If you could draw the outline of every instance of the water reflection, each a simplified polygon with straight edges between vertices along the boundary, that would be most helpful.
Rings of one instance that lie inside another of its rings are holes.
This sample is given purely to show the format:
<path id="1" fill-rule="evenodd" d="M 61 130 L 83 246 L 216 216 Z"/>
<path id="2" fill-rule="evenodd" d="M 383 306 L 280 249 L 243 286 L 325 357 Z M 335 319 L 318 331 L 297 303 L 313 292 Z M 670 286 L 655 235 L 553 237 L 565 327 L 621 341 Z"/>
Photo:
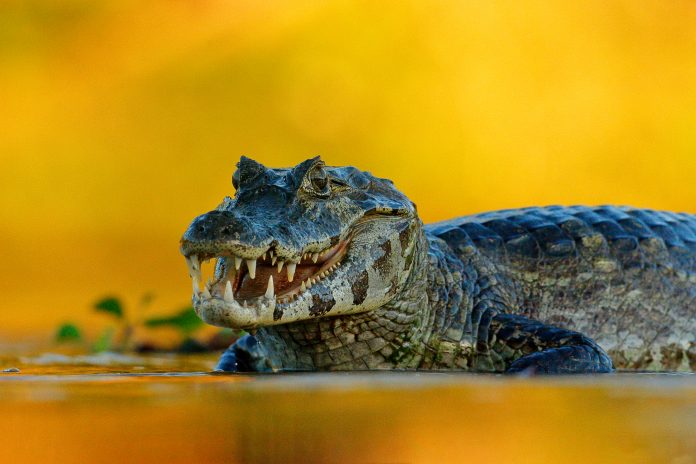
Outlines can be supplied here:
<path id="1" fill-rule="evenodd" d="M 617 374 L 613 376 L 531 379 L 444 373 L 370 373 L 266 375 L 209 375 L 189 368 L 208 365 L 209 359 L 186 360 L 189 370 L 173 368 L 169 374 L 138 373 L 125 366 L 87 374 L 84 366 L 68 368 L 22 366 L 22 373 L 0 375 L 0 393 L 3 399 L 1 462 L 280 462 L 635 462 L 670 462 L 682 464 L 696 462 L 696 375 Z"/>

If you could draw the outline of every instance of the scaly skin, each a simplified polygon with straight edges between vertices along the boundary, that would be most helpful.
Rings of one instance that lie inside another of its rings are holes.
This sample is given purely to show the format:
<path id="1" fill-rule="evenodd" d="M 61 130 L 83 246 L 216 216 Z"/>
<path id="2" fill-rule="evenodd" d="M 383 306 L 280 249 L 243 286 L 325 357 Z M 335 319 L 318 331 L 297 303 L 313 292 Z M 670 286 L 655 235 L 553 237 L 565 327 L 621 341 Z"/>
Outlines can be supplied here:
<path id="1" fill-rule="evenodd" d="M 457 369 L 496 372 L 580 373 L 612 371 L 612 364 L 622 368 L 683 370 L 696 368 L 696 220 L 694 216 L 621 207 L 549 207 L 493 212 L 423 226 L 410 202 L 389 183 L 351 168 L 327 168 L 318 159 L 308 160 L 292 170 L 271 170 L 243 157 L 236 174 L 237 198 L 227 200 L 215 211 L 196 218 L 182 239 L 182 252 L 190 259 L 220 256 L 217 268 L 230 267 L 231 255 L 253 258 L 274 249 L 280 259 L 300 261 L 302 253 L 348 242 L 341 266 L 289 303 L 273 303 L 271 297 L 250 303 L 250 309 L 236 302 L 224 303 L 221 283 L 208 299 L 196 290 L 193 304 L 204 319 L 215 324 L 255 331 L 255 337 L 246 336 L 224 354 L 219 366 L 223 370 Z M 336 180 L 329 193 L 308 196 L 306 188 L 318 171 Z M 233 279 L 222 271 L 216 277 Z"/>

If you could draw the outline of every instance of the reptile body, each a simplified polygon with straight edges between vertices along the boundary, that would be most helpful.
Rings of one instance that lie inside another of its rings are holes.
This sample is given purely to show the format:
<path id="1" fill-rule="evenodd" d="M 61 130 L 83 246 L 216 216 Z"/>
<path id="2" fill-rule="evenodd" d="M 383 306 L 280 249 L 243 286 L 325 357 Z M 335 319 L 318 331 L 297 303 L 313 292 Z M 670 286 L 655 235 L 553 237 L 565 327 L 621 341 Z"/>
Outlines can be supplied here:
<path id="1" fill-rule="evenodd" d="M 183 236 L 181 246 L 194 281 L 194 306 L 201 318 L 215 325 L 245 329 L 256 334 L 242 338 L 222 356 L 219 366 L 222 370 L 456 369 L 495 372 L 533 371 L 543 373 L 609 372 L 614 368 L 696 370 L 696 216 L 624 207 L 545 207 L 491 212 L 423 226 L 412 203 L 389 182 L 356 169 L 327 167 L 316 157 L 290 169 L 270 169 L 243 157 L 233 178 L 237 193 L 212 211 L 196 218 Z M 202 262 L 216 258 L 215 276 L 201 291 L 199 285 Z"/>

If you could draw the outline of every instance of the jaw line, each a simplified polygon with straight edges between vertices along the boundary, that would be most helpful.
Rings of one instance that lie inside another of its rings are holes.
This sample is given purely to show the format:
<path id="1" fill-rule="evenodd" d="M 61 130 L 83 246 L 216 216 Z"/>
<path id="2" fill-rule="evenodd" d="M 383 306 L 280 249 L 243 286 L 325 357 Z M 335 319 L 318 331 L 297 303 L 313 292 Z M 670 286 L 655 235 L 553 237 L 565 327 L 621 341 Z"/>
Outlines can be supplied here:
<path id="1" fill-rule="evenodd" d="M 206 297 L 200 292 L 193 296 L 194 309 L 201 319 L 210 324 L 221 327 L 241 329 L 254 329 L 260 327 L 284 324 L 306 319 L 311 316 L 292 312 L 304 301 L 311 298 L 315 294 L 310 287 L 302 291 L 299 287 L 295 287 L 279 296 L 286 296 L 290 293 L 296 294 L 295 298 L 288 301 L 280 301 L 274 297 L 270 298 L 263 296 L 248 298 L 240 303 L 237 297 L 230 301 L 217 296 Z M 361 227 L 368 224 L 377 217 L 385 217 L 380 215 L 372 217 L 366 217 L 354 224 L 345 235 L 334 247 L 341 245 L 340 249 L 326 261 L 330 262 L 336 256 L 335 266 L 345 263 L 349 265 L 351 257 L 348 250 L 354 243 L 353 239 L 356 234 L 360 235 Z M 215 252 L 207 251 L 202 253 L 206 258 L 223 257 L 231 260 L 233 255 L 223 246 Z M 343 269 L 336 268 L 324 277 L 328 283 L 336 278 L 335 272 Z M 275 310 L 282 310 L 285 316 L 278 320 L 274 319 Z M 189 259 L 193 254 L 185 255 L 189 264 Z M 324 272 L 323 265 L 318 272 Z M 393 216 L 395 220 L 403 217 Z M 321 283 L 326 284 L 322 279 Z"/>
<path id="2" fill-rule="evenodd" d="M 272 324 L 273 318 L 273 313 L 277 304 L 275 298 L 267 298 L 265 297 L 257 298 L 252 305 L 246 304 L 241 304 L 235 300 L 231 302 L 218 298 L 207 298 L 199 296 L 194 296 L 193 301 L 195 312 L 207 323 L 217 326 L 229 328 L 249 329 Z"/>
<path id="3" fill-rule="evenodd" d="M 350 236 L 335 245 L 335 251 L 319 268 L 313 275 L 284 293 L 271 296 L 265 295 L 244 299 L 236 297 L 232 300 L 228 300 L 214 294 L 206 297 L 203 292 L 193 293 L 193 305 L 198 316 L 208 324 L 222 327 L 242 329 L 254 329 L 259 327 L 289 323 L 302 318 L 285 318 L 281 320 L 274 320 L 274 313 L 277 308 L 287 311 L 300 304 L 303 300 L 311 299 L 313 286 L 329 282 L 334 278 L 342 263 L 349 258 L 347 251 L 351 243 Z M 226 255 L 217 255 L 222 257 Z"/>

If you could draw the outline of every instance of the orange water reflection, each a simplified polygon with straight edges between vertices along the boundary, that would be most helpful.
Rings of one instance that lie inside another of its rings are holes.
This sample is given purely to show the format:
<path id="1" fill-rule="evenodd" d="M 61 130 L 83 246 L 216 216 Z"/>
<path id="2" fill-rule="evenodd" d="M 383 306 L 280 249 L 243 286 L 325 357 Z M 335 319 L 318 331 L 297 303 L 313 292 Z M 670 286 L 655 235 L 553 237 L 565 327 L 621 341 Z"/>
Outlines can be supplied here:
<path id="1" fill-rule="evenodd" d="M 110 368 L 90 375 L 84 366 L 67 375 L 70 368 L 63 366 L 60 374 L 42 375 L 42 368 L 23 368 L 22 373 L 0 376 L 0 390 L 3 401 L 1 462 L 426 462 L 672 462 L 682 464 L 696 462 L 696 376 L 622 374 L 595 378 L 525 379 L 458 374 L 376 373 L 279 375 L 271 376 L 219 375 L 185 372 L 169 374 L 134 373 L 131 367 Z"/>

